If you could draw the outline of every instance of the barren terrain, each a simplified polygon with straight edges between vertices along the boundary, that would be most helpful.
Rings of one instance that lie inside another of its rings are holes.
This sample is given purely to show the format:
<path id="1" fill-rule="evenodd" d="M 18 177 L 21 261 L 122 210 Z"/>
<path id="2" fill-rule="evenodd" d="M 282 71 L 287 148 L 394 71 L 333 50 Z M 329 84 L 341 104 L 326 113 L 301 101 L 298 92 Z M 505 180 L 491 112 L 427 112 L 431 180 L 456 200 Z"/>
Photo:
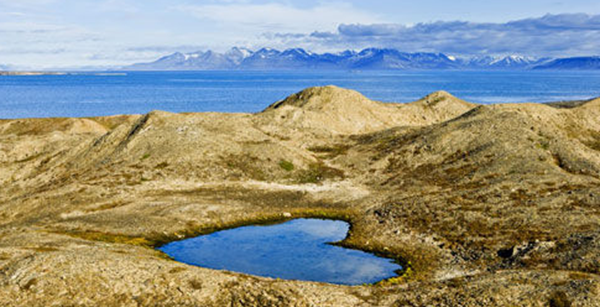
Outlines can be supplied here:
<path id="1" fill-rule="evenodd" d="M 0 120 L 0 306 L 600 306 L 600 99 L 570 103 L 477 105 L 439 91 L 411 104 L 393 104 L 371 101 L 355 91 L 332 87 L 306 89 L 256 114 L 224 114 L 210 113 L 176 114 L 158 111 L 143 115 L 104 117 Z M 349 221 L 353 228 L 343 244 L 398 259 L 408 270 L 401 276 L 373 285 L 351 287 L 309 282 L 276 280 L 190 266 L 173 261 L 153 248 L 167 242 L 235 226 L 284 220 L 299 217 L 337 218 Z"/>

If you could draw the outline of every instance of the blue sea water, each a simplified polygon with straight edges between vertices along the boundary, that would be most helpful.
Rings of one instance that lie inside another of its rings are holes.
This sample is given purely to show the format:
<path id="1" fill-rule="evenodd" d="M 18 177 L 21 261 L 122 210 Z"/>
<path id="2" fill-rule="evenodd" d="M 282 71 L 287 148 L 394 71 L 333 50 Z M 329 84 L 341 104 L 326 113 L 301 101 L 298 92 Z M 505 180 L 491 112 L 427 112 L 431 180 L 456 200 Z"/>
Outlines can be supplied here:
<path id="1" fill-rule="evenodd" d="M 391 71 L 202 71 L 198 72 L 129 72 L 123 75 L 111 75 L 90 73 L 66 75 L 28 76 L 0 76 L 0 118 L 49 117 L 83 117 L 122 114 L 140 114 L 155 110 L 175 112 L 259 112 L 272 103 L 300 90 L 311 86 L 334 85 L 358 90 L 371 99 L 389 102 L 411 102 L 437 90 L 445 90 L 462 99 L 480 103 L 521 102 L 542 102 L 593 98 L 600 95 L 600 71 L 523 71 L 517 72 L 495 71 L 423 71 L 417 72 Z"/>
<path id="2" fill-rule="evenodd" d="M 346 236 L 350 225 L 342 221 L 310 219 L 296 219 L 282 224 L 267 226 L 249 226 L 226 230 L 194 238 L 173 242 L 161 247 L 160 250 L 173 257 L 176 261 L 208 268 L 226 270 L 274 278 L 314 281 L 351 285 L 376 282 L 394 276 L 402 267 L 389 259 L 381 258 L 365 252 L 335 246 L 327 243 L 342 241 Z"/>

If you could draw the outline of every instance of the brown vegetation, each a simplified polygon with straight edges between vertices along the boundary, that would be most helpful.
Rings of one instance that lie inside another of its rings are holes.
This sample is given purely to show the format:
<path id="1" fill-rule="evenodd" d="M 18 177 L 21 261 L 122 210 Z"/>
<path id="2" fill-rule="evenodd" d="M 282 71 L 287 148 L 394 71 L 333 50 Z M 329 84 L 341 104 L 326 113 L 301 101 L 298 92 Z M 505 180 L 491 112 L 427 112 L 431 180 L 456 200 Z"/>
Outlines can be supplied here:
<path id="1" fill-rule="evenodd" d="M 528 104 L 474 105 L 440 91 L 410 104 L 375 103 L 356 92 L 333 87 L 311 88 L 276 103 L 259 114 L 178 114 L 156 111 L 146 115 L 75 119 L 0 120 L 0 306 L 92 305 L 117 306 L 483 306 L 598 306 L 600 296 L 600 100 L 550 105 Z M 353 224 L 347 238 L 339 244 L 380 254 L 401 261 L 406 269 L 400 276 L 372 285 L 350 287 L 262 278 L 183 265 L 152 248 L 167 242 L 249 224 L 274 223 L 301 217 L 341 219 Z"/>

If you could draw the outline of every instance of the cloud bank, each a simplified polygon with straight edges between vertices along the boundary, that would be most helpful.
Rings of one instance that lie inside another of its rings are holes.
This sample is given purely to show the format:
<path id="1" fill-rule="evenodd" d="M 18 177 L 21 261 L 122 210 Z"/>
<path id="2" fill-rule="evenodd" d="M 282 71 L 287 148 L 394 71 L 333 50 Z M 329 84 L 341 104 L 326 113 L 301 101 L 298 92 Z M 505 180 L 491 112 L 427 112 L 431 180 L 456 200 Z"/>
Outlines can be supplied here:
<path id="1" fill-rule="evenodd" d="M 462 55 L 493 55 L 520 54 L 541 57 L 556 57 L 594 55 L 600 53 L 600 15 L 574 14 L 562 14 L 560 15 L 547 15 L 540 18 L 532 18 L 502 23 L 479 23 L 456 21 L 446 22 L 420 23 L 410 26 L 399 24 L 341 24 L 335 32 L 313 32 L 309 34 L 287 33 L 268 33 L 264 35 L 284 45 L 299 45 L 315 49 L 357 49 L 372 46 L 394 48 L 409 52 L 441 52 Z"/>

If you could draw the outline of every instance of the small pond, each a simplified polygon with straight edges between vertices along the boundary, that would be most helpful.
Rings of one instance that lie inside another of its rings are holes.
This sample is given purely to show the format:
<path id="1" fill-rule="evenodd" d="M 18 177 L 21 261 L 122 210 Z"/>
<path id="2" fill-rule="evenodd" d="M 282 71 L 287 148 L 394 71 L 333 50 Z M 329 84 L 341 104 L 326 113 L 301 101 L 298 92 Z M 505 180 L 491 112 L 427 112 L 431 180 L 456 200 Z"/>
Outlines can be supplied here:
<path id="1" fill-rule="evenodd" d="M 401 266 L 389 259 L 381 258 L 369 253 L 328 244 L 343 240 L 346 236 L 350 225 L 342 221 L 311 219 L 296 219 L 281 224 L 265 226 L 250 226 L 221 231 L 185 240 L 170 243 L 158 248 L 178 261 L 207 268 L 232 271 L 261 276 L 284 279 L 313 281 L 349 285 L 357 285 L 365 283 L 373 283 L 396 275 L 395 271 L 402 270 Z"/>

